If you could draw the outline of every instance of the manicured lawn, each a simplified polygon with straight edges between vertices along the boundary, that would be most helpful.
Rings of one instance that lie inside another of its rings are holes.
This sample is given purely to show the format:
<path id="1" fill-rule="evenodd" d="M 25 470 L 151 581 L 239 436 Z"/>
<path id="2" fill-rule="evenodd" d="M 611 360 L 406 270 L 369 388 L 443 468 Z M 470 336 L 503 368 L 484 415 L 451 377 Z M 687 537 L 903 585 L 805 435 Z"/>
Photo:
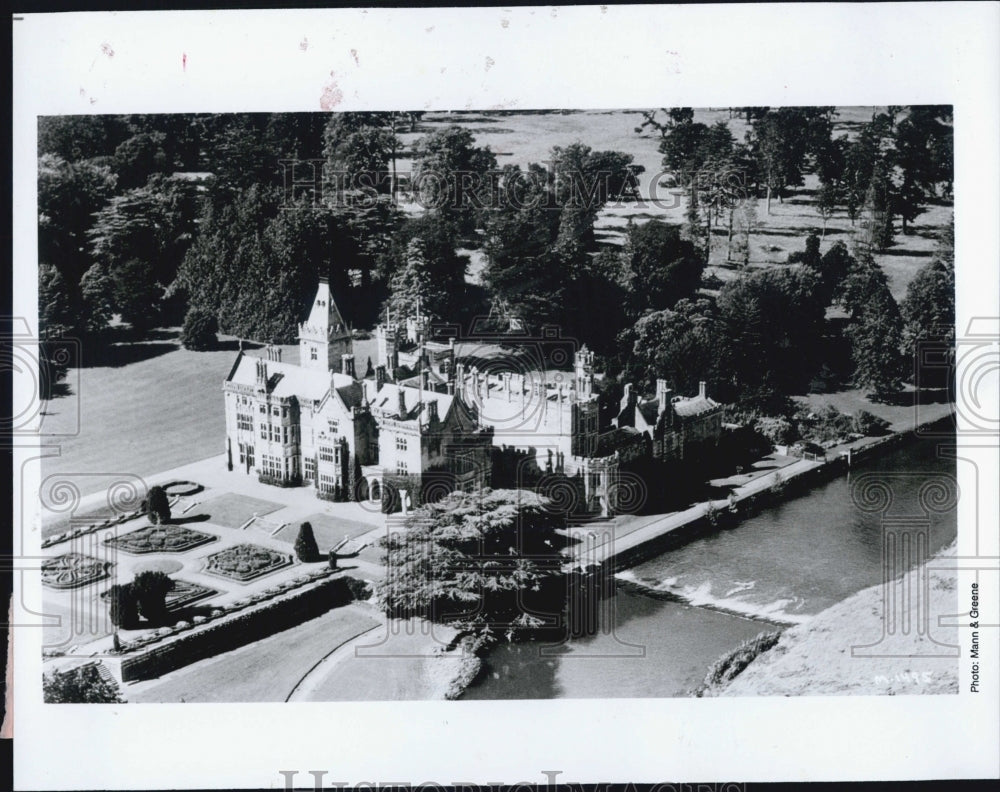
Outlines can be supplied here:
<path id="1" fill-rule="evenodd" d="M 316 513 L 290 524 L 277 533 L 274 538 L 291 544 L 295 542 L 302 522 L 309 522 L 312 526 L 319 550 L 324 554 L 342 541 L 345 537 L 354 538 L 371 531 L 373 526 L 369 524 L 348 520 L 321 513 Z"/>
<path id="2" fill-rule="evenodd" d="M 76 431 L 76 404 L 79 408 L 79 433 L 59 440 L 60 454 L 42 459 L 42 477 L 57 473 L 70 479 L 84 495 L 100 491 L 122 475 L 144 477 L 221 453 L 225 450 L 225 420 L 221 386 L 236 357 L 235 345 L 216 351 L 197 352 L 181 349 L 174 330 L 157 331 L 163 341 L 118 345 L 114 356 L 69 372 L 66 384 L 73 393 L 50 401 L 46 407 L 44 431 L 63 432 Z M 82 350 L 86 363 L 89 350 Z"/>
<path id="3" fill-rule="evenodd" d="M 399 630 L 387 633 L 383 630 L 374 631 L 360 643 L 371 648 L 356 647 L 356 654 L 349 655 L 331 669 L 330 673 L 313 690 L 309 697 L 310 701 L 365 701 L 424 700 L 439 696 L 442 683 L 447 684 L 447 680 L 439 679 L 437 664 L 442 666 L 441 671 L 447 672 L 447 665 L 430 653 L 443 646 L 454 634 L 449 628 L 437 627 L 429 635 L 421 626 L 408 632 L 406 622 L 395 622 Z"/>
<path id="4" fill-rule="evenodd" d="M 316 663 L 343 643 L 378 623 L 361 608 L 350 605 L 335 609 L 323 615 L 244 647 L 192 665 L 171 674 L 161 681 L 135 691 L 126 685 L 123 692 L 130 702 L 283 702 L 301 679 Z"/>
<path id="5" fill-rule="evenodd" d="M 945 394 L 932 391 L 925 392 L 921 397 L 924 403 L 913 405 L 913 390 L 907 389 L 901 395 L 899 404 L 888 404 L 873 402 L 867 398 L 863 389 L 850 389 L 832 393 L 813 394 L 795 399 L 817 412 L 830 404 L 843 413 L 852 414 L 863 409 L 889 422 L 893 431 L 903 431 L 914 428 L 917 423 L 923 423 L 945 417 L 954 410 L 954 404 L 943 401 Z"/>
<path id="6" fill-rule="evenodd" d="M 252 517 L 256 514 L 262 516 L 282 508 L 282 504 L 246 496 L 227 493 L 208 500 L 195 507 L 195 514 L 208 514 L 210 523 L 234 529 L 238 529 Z"/>
<path id="7" fill-rule="evenodd" d="M 82 514 L 70 513 L 63 513 L 49 521 L 49 517 L 54 513 L 45 508 L 43 500 L 42 515 L 42 537 L 46 538 L 56 534 L 67 532 L 75 528 L 86 528 L 95 523 L 100 524 L 106 519 L 113 519 L 119 515 L 106 506 L 102 509 L 90 511 Z M 114 527 L 109 527 L 108 530 L 124 533 L 150 524 L 145 515 L 134 519 L 126 521 Z"/>

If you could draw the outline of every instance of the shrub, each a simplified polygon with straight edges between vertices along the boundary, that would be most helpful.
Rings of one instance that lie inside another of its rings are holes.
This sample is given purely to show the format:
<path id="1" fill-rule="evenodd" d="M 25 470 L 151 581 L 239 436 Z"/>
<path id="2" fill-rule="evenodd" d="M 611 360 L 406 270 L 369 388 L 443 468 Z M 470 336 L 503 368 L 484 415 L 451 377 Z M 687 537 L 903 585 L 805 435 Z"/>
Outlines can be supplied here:
<path id="1" fill-rule="evenodd" d="M 889 422 L 865 410 L 858 410 L 853 417 L 853 428 L 856 433 L 866 436 L 880 436 L 888 433 Z"/>
<path id="2" fill-rule="evenodd" d="M 131 585 L 140 612 L 150 622 L 161 621 L 167 614 L 166 596 L 174 587 L 174 581 L 165 573 L 158 571 L 146 571 L 138 574 Z"/>
<path id="3" fill-rule="evenodd" d="M 135 627 L 138 621 L 138 611 L 136 597 L 131 584 L 116 584 L 111 587 L 108 594 L 110 619 L 115 626 L 130 630 Z"/>
<path id="4" fill-rule="evenodd" d="M 43 695 L 45 703 L 125 703 L 117 683 L 112 679 L 105 679 L 99 672 L 96 664 L 89 664 L 61 672 L 57 671 L 43 677 Z"/>
<path id="5" fill-rule="evenodd" d="M 149 491 L 146 503 L 147 510 L 150 521 L 154 524 L 164 523 L 169 521 L 171 517 L 169 501 L 165 491 L 162 486 L 152 486 Z"/>
<path id="6" fill-rule="evenodd" d="M 204 309 L 191 307 L 185 318 L 180 338 L 182 344 L 186 349 L 201 351 L 213 348 L 217 343 L 218 324 L 214 314 Z"/>
<path id="7" fill-rule="evenodd" d="M 294 547 L 296 555 L 301 562 L 308 563 L 319 561 L 321 558 L 310 522 L 303 522 L 300 528 Z"/>
<path id="8" fill-rule="evenodd" d="M 756 429 L 774 445 L 787 445 L 795 441 L 797 434 L 795 428 L 787 418 L 781 417 L 761 417 L 756 422 Z"/>
<path id="9" fill-rule="evenodd" d="M 780 632 L 774 631 L 762 632 L 753 639 L 743 641 L 739 646 L 716 661 L 709 669 L 704 683 L 706 687 L 711 688 L 726 684 L 740 674 L 756 657 L 772 648 L 780 638 Z"/>

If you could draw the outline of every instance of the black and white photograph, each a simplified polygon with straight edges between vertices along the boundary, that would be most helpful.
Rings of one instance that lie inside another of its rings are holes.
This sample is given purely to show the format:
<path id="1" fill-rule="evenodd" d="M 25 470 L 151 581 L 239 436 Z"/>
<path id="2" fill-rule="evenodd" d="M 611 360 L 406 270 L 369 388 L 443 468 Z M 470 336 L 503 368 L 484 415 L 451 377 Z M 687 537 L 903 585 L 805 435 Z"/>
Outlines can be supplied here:
<path id="1" fill-rule="evenodd" d="M 61 456 L 42 461 L 44 603 L 62 618 L 45 628 L 45 697 L 49 701 L 226 702 L 958 692 L 956 625 L 931 630 L 929 618 L 957 611 L 956 576 L 934 564 L 954 551 L 956 499 L 953 410 L 947 355 L 954 345 L 953 118 L 950 106 L 497 111 L 45 117 L 39 119 L 39 317 L 46 358 L 67 360 L 46 383 L 45 430 L 74 419 L 73 390 L 97 395 Z M 134 478 L 74 477 L 108 459 Z M 885 584 L 901 591 L 891 611 L 882 608 Z M 906 673 L 893 671 L 902 651 L 915 655 Z"/>
<path id="2" fill-rule="evenodd" d="M 336 52 L 337 65 L 303 103 L 225 101 L 228 79 L 211 72 L 217 107 L 180 89 L 199 76 L 198 52 L 179 45 L 169 68 L 180 98 L 104 100 L 121 58 L 160 63 L 136 48 L 148 29 L 119 43 L 93 29 L 79 88 L 19 119 L 22 193 L 35 197 L 16 224 L 15 274 L 36 284 L 15 306 L 13 360 L 36 367 L 15 395 L 15 550 L 35 559 L 15 582 L 34 660 L 17 671 L 30 729 L 51 720 L 73 729 L 115 713 L 117 740 L 134 717 L 173 730 L 247 716 L 219 746 L 253 723 L 332 717 L 326 733 L 360 743 L 389 714 L 447 731 L 449 717 L 498 729 L 581 713 L 700 713 L 684 723 L 739 713 L 728 742 L 762 712 L 782 729 L 834 706 L 828 726 L 867 716 L 895 720 L 898 703 L 943 713 L 997 702 L 995 465 L 999 318 L 973 309 L 962 291 L 996 284 L 996 221 L 979 221 L 996 202 L 996 152 L 972 167 L 988 190 L 978 210 L 969 180 L 967 98 L 902 85 L 765 95 L 761 90 L 642 90 L 646 103 L 608 104 L 629 69 L 612 66 L 611 89 L 548 100 L 443 101 L 435 95 L 363 94 L 365 62 L 390 57 L 360 43 L 417 20 L 431 49 L 439 26 L 487 80 L 501 54 L 444 23 L 467 13 L 509 39 L 563 13 L 598 27 L 626 8 L 537 8 L 338 11 L 329 20 L 361 30 L 358 40 L 281 25 L 288 58 Z M 265 786 L 312 788 L 319 759 L 250 776 Z M 404 85 L 452 80 L 428 52 Z M 686 55 L 666 41 L 658 68 L 684 76 Z M 246 777 L 219 768 L 195 786 L 234 785 Z M 262 756 L 293 744 L 279 727 Z M 30 770 L 33 788 L 64 772 Z M 952 765 L 977 774 L 988 756 Z M 646 732 L 639 714 L 620 737 Z M 726 780 L 753 776 L 739 760 Z M 712 767 L 707 747 L 691 767 Z M 342 727 L 371 719 L 350 738 Z"/>

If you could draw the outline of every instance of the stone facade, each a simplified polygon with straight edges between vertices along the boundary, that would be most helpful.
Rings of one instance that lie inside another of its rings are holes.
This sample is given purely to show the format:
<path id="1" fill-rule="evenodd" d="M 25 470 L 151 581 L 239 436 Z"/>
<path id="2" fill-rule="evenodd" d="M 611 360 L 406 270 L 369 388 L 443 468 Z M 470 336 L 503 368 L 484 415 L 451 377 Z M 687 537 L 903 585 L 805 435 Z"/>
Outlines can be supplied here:
<path id="1" fill-rule="evenodd" d="M 493 458 L 510 454 L 516 462 L 515 482 L 521 482 L 520 472 L 529 470 L 534 480 L 570 479 L 578 490 L 584 511 L 609 515 L 615 513 L 620 464 L 645 456 L 683 460 L 697 444 L 716 443 L 721 432 L 722 408 L 706 395 L 703 382 L 698 397 L 676 397 L 661 379 L 654 398 L 639 399 L 629 384 L 611 426 L 601 426 L 592 352 L 584 347 L 575 353 L 573 371 L 481 371 L 458 360 L 454 339 L 445 344 L 428 340 L 429 322 L 418 314 L 394 325 L 389 318 L 376 329 L 377 365 L 362 379 L 356 372 L 351 335 L 324 280 L 320 282 L 308 319 L 299 326 L 300 365 L 281 362 L 280 350 L 268 346 L 260 357 L 240 352 L 224 384 L 229 468 L 271 484 L 312 486 L 325 498 L 378 500 L 391 485 L 405 504 L 412 506 L 455 489 L 473 490 L 491 483 Z"/>
<path id="2" fill-rule="evenodd" d="M 716 445 L 722 433 L 722 406 L 707 396 L 705 381 L 699 384 L 699 394 L 690 398 L 674 394 L 664 379 L 658 379 L 656 385 L 656 394 L 651 398 L 639 398 L 631 383 L 625 385 L 619 411 L 612 423 L 618 428 L 630 428 L 647 439 L 653 457 L 657 459 L 683 461 L 699 446 Z"/>

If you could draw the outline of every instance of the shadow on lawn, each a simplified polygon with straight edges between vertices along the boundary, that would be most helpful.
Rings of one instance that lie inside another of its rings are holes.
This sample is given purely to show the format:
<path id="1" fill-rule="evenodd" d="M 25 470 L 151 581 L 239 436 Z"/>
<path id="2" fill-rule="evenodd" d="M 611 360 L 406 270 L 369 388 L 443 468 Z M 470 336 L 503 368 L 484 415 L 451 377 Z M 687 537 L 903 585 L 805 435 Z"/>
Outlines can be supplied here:
<path id="1" fill-rule="evenodd" d="M 211 516 L 207 514 L 199 514 L 191 516 L 175 518 L 171 518 L 168 524 L 173 525 L 183 525 L 191 523 L 195 523 L 206 522 L 210 520 Z"/>
<path id="2" fill-rule="evenodd" d="M 935 252 L 931 250 L 920 251 L 895 248 L 888 248 L 880 252 L 880 255 L 913 257 L 928 258 L 934 256 Z"/>
<path id="3" fill-rule="evenodd" d="M 102 346 L 89 346 L 82 356 L 81 368 L 98 367 L 111 367 L 116 368 L 158 357 L 178 349 L 179 345 L 175 343 L 163 342 L 141 342 L 137 343 L 119 343 Z"/>
<path id="4" fill-rule="evenodd" d="M 919 390 L 906 391 L 882 397 L 883 403 L 895 406 L 912 407 L 917 405 L 944 404 L 953 401 L 948 388 L 927 388 Z"/>

